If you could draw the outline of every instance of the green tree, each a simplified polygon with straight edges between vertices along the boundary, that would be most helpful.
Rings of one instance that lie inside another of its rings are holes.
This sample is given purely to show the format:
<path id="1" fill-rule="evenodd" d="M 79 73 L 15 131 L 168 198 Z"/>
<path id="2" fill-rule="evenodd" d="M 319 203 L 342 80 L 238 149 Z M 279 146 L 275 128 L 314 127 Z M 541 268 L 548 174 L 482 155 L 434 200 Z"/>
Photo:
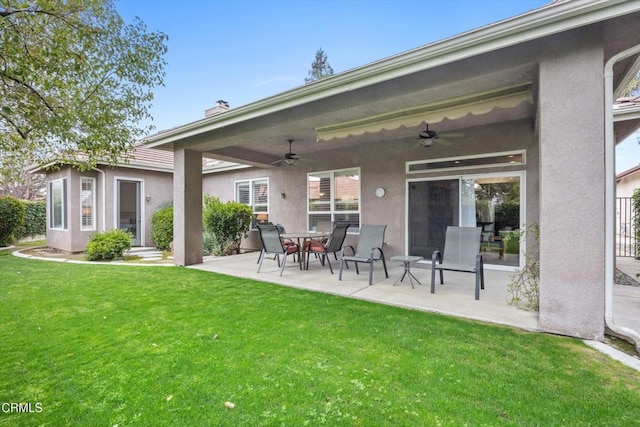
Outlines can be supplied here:
<path id="1" fill-rule="evenodd" d="M 167 36 L 159 32 L 148 32 L 144 23 L 137 18 L 132 24 L 125 24 L 111 0 L 41 0 L 29 2 L 18 0 L 1 0 L 0 6 L 0 152 L 29 152 L 38 160 L 56 158 L 77 164 L 80 168 L 93 166 L 98 158 L 116 165 L 119 158 L 138 139 L 152 130 L 152 125 L 140 126 L 141 121 L 150 119 L 149 110 L 153 97 L 152 88 L 164 85 L 164 73 Z"/>
<path id="2" fill-rule="evenodd" d="M 310 83 L 315 81 L 320 80 L 333 74 L 334 72 L 331 66 L 328 61 L 326 54 L 321 47 L 316 53 L 314 62 L 311 64 L 311 68 L 308 73 L 309 77 L 305 79 L 305 83 Z"/>
<path id="3" fill-rule="evenodd" d="M 22 152 L 0 152 L 0 196 L 6 195 L 10 195 L 22 200 L 39 200 L 44 198 L 45 194 L 45 183 L 43 174 L 33 174 L 29 172 L 29 169 L 35 162 L 29 154 L 21 151 Z"/>

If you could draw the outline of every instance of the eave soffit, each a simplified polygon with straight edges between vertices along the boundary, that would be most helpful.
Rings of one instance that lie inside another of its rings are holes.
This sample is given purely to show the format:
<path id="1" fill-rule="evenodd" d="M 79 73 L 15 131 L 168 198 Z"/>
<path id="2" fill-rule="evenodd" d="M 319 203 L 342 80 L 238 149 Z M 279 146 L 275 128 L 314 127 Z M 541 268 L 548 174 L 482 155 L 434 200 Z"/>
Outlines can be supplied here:
<path id="1" fill-rule="evenodd" d="M 317 141 L 329 141 L 334 139 L 392 130 L 419 126 L 424 123 L 437 123 L 446 119 L 455 120 L 462 118 L 471 114 L 477 116 L 489 113 L 495 109 L 500 109 L 504 110 L 514 108 L 524 103 L 533 104 L 533 95 L 531 81 L 521 84 L 467 95 L 454 98 L 375 115 L 316 128 L 317 136 Z"/>

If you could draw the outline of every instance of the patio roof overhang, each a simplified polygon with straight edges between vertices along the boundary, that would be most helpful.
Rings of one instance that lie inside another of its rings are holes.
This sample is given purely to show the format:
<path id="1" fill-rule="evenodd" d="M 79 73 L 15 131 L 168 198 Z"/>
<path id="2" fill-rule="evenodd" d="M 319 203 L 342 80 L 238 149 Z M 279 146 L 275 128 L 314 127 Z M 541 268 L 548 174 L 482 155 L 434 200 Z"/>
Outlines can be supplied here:
<path id="1" fill-rule="evenodd" d="M 314 152 L 388 139 L 415 138 L 425 123 L 438 124 L 439 132 L 526 118 L 535 120 L 536 110 L 535 82 L 538 70 L 536 63 L 508 63 L 502 66 L 492 63 L 501 58 L 500 52 L 520 44 L 635 12 L 640 11 L 640 0 L 574 0 L 566 2 L 555 2 L 524 14 L 314 82 L 226 112 L 152 135 L 147 138 L 149 146 L 166 150 L 185 149 L 203 152 L 204 157 L 262 167 L 272 167 L 288 149 L 287 139 L 293 139 L 296 153 L 311 157 Z M 628 79 L 632 66 L 617 69 L 616 83 Z"/>

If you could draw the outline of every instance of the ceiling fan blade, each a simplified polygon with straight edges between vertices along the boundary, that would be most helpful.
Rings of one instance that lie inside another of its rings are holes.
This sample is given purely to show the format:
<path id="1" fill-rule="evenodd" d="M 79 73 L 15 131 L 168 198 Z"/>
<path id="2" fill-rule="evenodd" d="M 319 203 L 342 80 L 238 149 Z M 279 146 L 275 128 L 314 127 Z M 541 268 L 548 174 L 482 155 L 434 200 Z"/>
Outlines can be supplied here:
<path id="1" fill-rule="evenodd" d="M 449 132 L 445 132 L 437 135 L 446 138 L 462 138 L 467 136 L 463 133 Z"/>

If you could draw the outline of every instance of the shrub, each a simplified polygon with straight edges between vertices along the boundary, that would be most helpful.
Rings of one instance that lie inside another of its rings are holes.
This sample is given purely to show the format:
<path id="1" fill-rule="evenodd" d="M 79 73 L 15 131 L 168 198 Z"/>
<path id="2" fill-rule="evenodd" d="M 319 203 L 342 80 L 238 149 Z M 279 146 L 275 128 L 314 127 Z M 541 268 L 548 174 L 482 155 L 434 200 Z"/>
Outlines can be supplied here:
<path id="1" fill-rule="evenodd" d="M 527 250 L 525 254 L 525 261 L 524 266 L 512 275 L 507 289 L 508 293 L 507 298 L 509 303 L 513 305 L 518 305 L 524 302 L 527 309 L 539 311 L 540 296 L 539 291 L 540 268 L 539 257 L 539 227 L 536 223 L 528 224 L 524 230 L 518 230 L 512 234 L 518 238 L 525 236 L 530 237 L 534 240 L 527 242 Z"/>
<path id="2" fill-rule="evenodd" d="M 20 240 L 29 237 L 40 236 L 46 234 L 46 201 L 23 201 L 25 209 L 25 222 L 15 233 L 15 239 Z"/>
<path id="3" fill-rule="evenodd" d="M 240 247 L 241 239 L 246 236 L 253 219 L 253 214 L 250 206 L 236 202 L 231 202 L 222 203 L 219 198 L 205 195 L 205 199 L 203 211 L 203 226 L 205 231 L 213 234 L 219 251 L 216 255 L 227 255 L 240 252 Z"/>
<path id="4" fill-rule="evenodd" d="M 173 240 L 173 207 L 169 205 L 157 209 L 154 213 L 151 220 L 152 238 L 157 248 L 161 250 L 170 250 L 171 243 Z"/>
<path id="5" fill-rule="evenodd" d="M 209 255 L 213 255 L 222 253 L 221 246 L 216 237 L 213 233 L 206 231 L 203 234 L 203 254 L 207 256 Z"/>
<path id="6" fill-rule="evenodd" d="M 0 199 L 0 246 L 8 246 L 13 242 L 15 233 L 17 232 L 24 222 L 25 218 L 25 208 L 23 203 L 15 197 L 9 196 L 2 196 Z"/>
<path id="7" fill-rule="evenodd" d="M 86 256 L 88 260 L 106 260 L 123 259 L 125 251 L 131 248 L 131 244 L 132 234 L 126 231 L 118 229 L 113 229 L 108 231 L 94 234 L 91 238 L 86 249 Z"/>

